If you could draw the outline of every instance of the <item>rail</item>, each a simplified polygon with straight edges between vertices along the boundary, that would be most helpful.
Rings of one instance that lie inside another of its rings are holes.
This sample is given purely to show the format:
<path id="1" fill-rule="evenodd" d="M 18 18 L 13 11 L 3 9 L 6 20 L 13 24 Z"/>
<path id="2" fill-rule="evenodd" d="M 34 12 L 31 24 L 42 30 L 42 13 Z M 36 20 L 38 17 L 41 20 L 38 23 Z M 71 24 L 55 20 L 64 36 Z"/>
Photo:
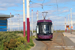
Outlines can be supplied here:
<path id="1" fill-rule="evenodd" d="M 54 33 L 55 37 L 52 38 L 55 38 L 51 41 L 48 41 L 48 43 L 45 41 L 40 41 L 46 45 L 46 49 L 44 50 L 48 50 L 53 49 L 51 48 L 54 43 L 60 46 L 61 46 L 61 50 L 68 50 L 64 48 L 66 47 L 62 47 L 65 46 L 64 38 L 63 37 L 62 33 Z M 62 42 L 60 43 L 56 41 L 59 36 Z"/>

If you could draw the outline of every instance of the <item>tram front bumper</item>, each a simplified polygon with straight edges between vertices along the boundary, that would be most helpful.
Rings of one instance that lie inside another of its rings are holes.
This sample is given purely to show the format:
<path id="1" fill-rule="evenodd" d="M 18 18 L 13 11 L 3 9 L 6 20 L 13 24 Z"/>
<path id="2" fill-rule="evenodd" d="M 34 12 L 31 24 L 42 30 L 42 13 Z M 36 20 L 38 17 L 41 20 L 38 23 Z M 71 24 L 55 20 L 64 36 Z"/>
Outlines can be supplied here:
<path id="1" fill-rule="evenodd" d="M 40 39 L 52 39 L 53 35 L 38 35 L 36 36 Z"/>

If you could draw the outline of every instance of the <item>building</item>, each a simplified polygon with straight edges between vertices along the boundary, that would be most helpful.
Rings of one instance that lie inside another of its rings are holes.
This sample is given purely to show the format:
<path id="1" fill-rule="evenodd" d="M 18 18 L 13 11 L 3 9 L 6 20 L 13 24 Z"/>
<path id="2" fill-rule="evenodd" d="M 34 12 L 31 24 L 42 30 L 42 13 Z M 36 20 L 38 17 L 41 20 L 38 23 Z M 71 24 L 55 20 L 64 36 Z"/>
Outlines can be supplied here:
<path id="1" fill-rule="evenodd" d="M 11 15 L 0 15 L 0 31 L 7 31 L 8 27 L 7 29 L 8 23 L 7 19 L 15 16 L 13 15 L 9 16 Z"/>

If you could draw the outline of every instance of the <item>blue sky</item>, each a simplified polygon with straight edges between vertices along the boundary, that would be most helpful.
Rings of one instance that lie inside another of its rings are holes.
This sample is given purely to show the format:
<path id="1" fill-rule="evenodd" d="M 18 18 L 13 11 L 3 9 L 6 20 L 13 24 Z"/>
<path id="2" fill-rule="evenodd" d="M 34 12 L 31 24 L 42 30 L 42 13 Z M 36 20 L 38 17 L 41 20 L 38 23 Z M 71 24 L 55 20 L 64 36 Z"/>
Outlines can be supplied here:
<path id="1" fill-rule="evenodd" d="M 59 31 L 59 29 L 64 30 L 65 26 L 64 28 L 64 22 L 66 21 L 64 21 L 66 16 L 67 19 L 66 20 L 68 20 L 68 13 L 70 15 L 70 9 L 72 8 L 73 22 L 75 21 L 74 18 L 75 20 L 75 0 L 57 0 L 57 3 L 56 1 L 56 0 L 30 0 L 33 2 L 30 2 L 30 22 L 31 20 L 31 10 L 33 9 L 34 16 L 33 14 L 34 18 L 34 27 L 35 25 L 34 30 L 36 26 L 36 13 L 38 9 L 39 13 L 39 19 L 42 19 L 42 12 L 44 11 L 48 12 L 47 16 L 46 17 L 47 20 L 48 18 L 52 20 L 54 25 L 54 29 L 58 29 Z M 23 15 L 23 0 L 1 0 L 0 3 L 1 3 L 0 6 L 0 14 L 8 14 L 9 15 L 11 11 L 11 14 L 15 15 L 14 16 L 14 17 L 10 19 L 13 21 L 14 25 L 12 25 L 14 30 L 14 28 L 16 29 L 18 28 L 14 26 L 17 25 L 14 23 L 17 23 L 18 25 L 19 21 L 18 23 L 18 18 L 19 16 L 16 14 L 20 14 L 20 18 L 21 18 L 20 21 L 21 22 L 20 25 L 21 23 L 20 27 L 22 30 L 23 26 L 22 22 L 23 20 L 22 21 L 23 17 L 22 19 Z M 10 29 L 11 26 L 10 25 L 11 23 L 9 18 L 8 21 L 9 24 L 8 27 Z M 26 0 L 25 1 L 25 11 L 27 15 L 27 13 L 26 10 L 27 12 L 26 5 Z M 43 10 L 41 5 L 41 4 L 43 4 Z M 57 9 L 57 5 L 58 3 L 58 11 Z M 44 15 L 45 15 L 45 14 L 44 13 Z M 27 16 L 26 15 L 26 17 L 27 17 Z M 69 17 L 70 17 L 71 16 L 69 16 Z M 17 22 L 15 22 L 15 21 L 16 21 Z M 56 26 L 55 27 L 55 25 L 56 25 Z"/>

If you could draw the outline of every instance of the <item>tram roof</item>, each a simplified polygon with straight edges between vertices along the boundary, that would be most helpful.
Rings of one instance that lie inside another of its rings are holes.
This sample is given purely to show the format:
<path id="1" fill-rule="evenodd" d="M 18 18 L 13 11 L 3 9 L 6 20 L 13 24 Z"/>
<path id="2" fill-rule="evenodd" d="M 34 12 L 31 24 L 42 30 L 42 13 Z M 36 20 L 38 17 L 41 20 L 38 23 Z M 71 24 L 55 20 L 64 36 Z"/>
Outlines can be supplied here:
<path id="1" fill-rule="evenodd" d="M 39 20 L 36 22 L 53 22 L 50 20 Z"/>

